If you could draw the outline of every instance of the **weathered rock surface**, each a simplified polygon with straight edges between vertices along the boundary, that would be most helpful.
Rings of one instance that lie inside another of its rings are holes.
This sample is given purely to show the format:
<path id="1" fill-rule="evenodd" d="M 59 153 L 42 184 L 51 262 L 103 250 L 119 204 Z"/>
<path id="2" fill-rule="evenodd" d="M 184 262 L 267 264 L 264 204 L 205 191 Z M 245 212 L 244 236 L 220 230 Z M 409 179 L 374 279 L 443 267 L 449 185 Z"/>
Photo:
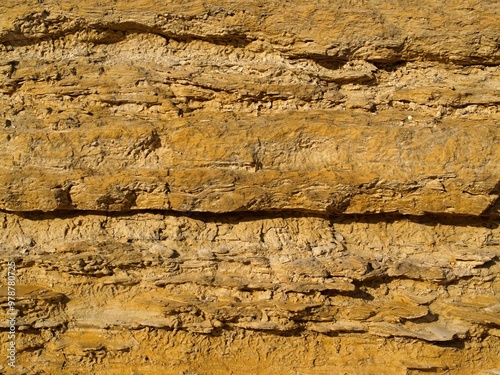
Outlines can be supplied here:
<path id="1" fill-rule="evenodd" d="M 499 213 L 491 209 L 498 199 L 498 184 L 500 180 L 500 147 L 495 147 L 500 132 L 496 121 L 455 119 L 441 122 L 439 127 L 401 126 L 393 119 L 403 116 L 397 111 L 385 111 L 381 114 L 347 114 L 343 111 L 320 112 L 305 112 L 255 118 L 237 118 L 233 115 L 215 115 L 193 116 L 155 126 L 143 121 L 126 120 L 124 124 L 83 125 L 76 130 L 8 130 L 6 136 L 10 139 L 1 146 L 4 182 L 0 190 L 0 202 L 4 209 L 16 211 L 36 210 L 49 211 L 59 209 L 113 211 L 140 209 L 160 209 L 213 212 L 276 210 L 302 210 L 331 213 L 366 213 L 395 212 L 407 214 L 444 213 L 478 215 Z"/>
<path id="2" fill-rule="evenodd" d="M 171 374 L 193 371 L 200 373 L 242 372 L 242 363 L 248 360 L 255 373 L 268 373 L 273 366 L 284 366 L 279 373 L 326 373 L 334 368 L 349 373 L 396 373 L 436 366 L 435 372 L 463 373 L 464 369 L 476 370 L 498 365 L 499 331 L 499 221 L 490 219 L 483 227 L 472 219 L 388 218 L 384 222 L 377 216 L 330 218 L 305 214 L 174 215 L 166 213 L 106 214 L 22 214 L 4 213 L 1 240 L 9 254 L 16 254 L 19 278 L 18 298 L 21 362 L 27 369 L 41 368 L 51 373 L 84 373 L 88 367 L 99 373 L 123 371 L 125 364 L 140 373 L 156 372 L 165 366 Z M 289 362 L 291 353 L 302 353 L 303 358 Z M 220 358 L 224 358 L 225 370 L 220 369 Z M 28 363 L 36 358 L 38 364 L 33 367 Z M 470 355 L 474 361 L 463 362 Z"/>
<path id="3" fill-rule="evenodd" d="M 7 277 L 0 282 L 1 373 L 16 374 L 491 374 L 500 372 L 500 110 L 500 5 L 493 1 L 314 1 L 218 2 L 136 0 L 123 2 L 37 0 L 24 2 L 5 0 L 0 7 L 0 274 L 7 275 L 7 261 L 16 261 L 16 369 L 6 363 L 9 326 Z"/>

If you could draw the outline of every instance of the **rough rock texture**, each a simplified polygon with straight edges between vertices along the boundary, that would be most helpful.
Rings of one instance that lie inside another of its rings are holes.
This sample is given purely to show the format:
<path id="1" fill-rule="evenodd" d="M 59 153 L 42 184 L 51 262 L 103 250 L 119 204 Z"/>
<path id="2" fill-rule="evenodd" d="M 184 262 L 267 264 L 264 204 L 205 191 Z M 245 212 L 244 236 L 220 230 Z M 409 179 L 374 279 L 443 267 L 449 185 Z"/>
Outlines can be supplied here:
<path id="1" fill-rule="evenodd" d="M 104 1 L 4 0 L 0 7 L 0 299 L 1 373 L 11 374 L 407 374 L 500 374 L 500 43 L 499 2 L 485 0 L 403 1 L 378 0 L 320 1 Z M 9 343 L 7 261 L 16 261 L 17 365 L 12 370 L 5 358 Z"/>

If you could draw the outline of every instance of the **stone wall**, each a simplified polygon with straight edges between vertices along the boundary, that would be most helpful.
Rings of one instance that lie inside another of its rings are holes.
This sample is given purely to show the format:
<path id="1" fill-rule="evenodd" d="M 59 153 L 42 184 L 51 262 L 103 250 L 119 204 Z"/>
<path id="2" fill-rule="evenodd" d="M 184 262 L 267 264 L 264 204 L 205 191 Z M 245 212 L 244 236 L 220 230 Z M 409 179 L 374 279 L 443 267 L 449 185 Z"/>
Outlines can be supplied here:
<path id="1" fill-rule="evenodd" d="M 0 302 L 1 373 L 10 374 L 304 374 L 500 374 L 500 42 L 499 3 L 487 0 L 403 1 L 376 0 L 272 1 L 104 1 L 6 0 L 0 5 Z M 8 262 L 16 262 L 15 305 L 9 307 Z M 12 315 L 15 319 L 16 366 L 12 369 L 8 361 Z"/>

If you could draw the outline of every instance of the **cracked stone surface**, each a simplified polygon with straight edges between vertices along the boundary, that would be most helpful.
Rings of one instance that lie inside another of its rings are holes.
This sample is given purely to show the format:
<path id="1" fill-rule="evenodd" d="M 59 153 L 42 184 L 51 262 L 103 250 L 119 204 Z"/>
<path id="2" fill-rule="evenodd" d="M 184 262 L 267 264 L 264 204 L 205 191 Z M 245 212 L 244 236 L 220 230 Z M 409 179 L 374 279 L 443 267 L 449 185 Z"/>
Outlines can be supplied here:
<path id="1" fill-rule="evenodd" d="M 494 1 L 334 1 L 151 1 L 5 0 L 0 6 L 0 349 L 0 374 L 290 374 L 299 375 L 352 374 L 500 374 L 500 67 L 500 5 Z M 10 316 L 7 279 L 8 261 L 16 261 L 16 368 L 11 368 L 6 360 Z"/>

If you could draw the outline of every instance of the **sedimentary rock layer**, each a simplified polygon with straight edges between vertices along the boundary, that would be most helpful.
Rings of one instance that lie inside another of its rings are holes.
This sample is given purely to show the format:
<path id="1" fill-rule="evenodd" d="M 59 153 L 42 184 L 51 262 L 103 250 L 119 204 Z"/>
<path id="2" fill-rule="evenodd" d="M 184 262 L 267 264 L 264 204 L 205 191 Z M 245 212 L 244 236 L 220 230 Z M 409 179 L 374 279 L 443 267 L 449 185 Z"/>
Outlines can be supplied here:
<path id="1" fill-rule="evenodd" d="M 341 373 L 400 373 L 429 370 L 457 374 L 498 366 L 499 329 L 498 264 L 500 234 L 498 221 L 479 221 L 468 219 L 401 217 L 326 217 L 294 214 L 258 215 L 175 215 L 159 213 L 113 214 L 94 213 L 83 215 L 30 214 L 4 214 L 1 242 L 10 245 L 18 265 L 19 285 L 18 289 L 20 362 L 29 370 L 41 369 L 50 373 L 106 373 L 123 371 L 125 365 L 137 373 L 243 373 L 242 365 L 250 365 L 254 373 L 269 373 L 275 367 L 279 373 L 331 373 L 333 368 Z M 305 358 L 289 359 L 299 353 Z M 473 355 L 474 361 L 463 361 Z"/>
<path id="2" fill-rule="evenodd" d="M 399 124 L 402 114 L 397 111 L 385 111 L 381 114 L 347 114 L 343 111 L 327 111 L 323 113 L 307 112 L 252 118 L 207 114 L 169 121 L 165 124 L 156 125 L 146 121 L 126 121 L 122 124 L 114 124 L 115 118 L 99 125 L 83 124 L 77 129 L 63 131 L 14 129 L 7 131 L 8 140 L 0 148 L 4 169 L 0 198 L 3 208 L 11 210 L 86 210 L 115 211 L 137 209 L 162 209 L 215 212 L 277 210 L 281 209 L 339 213 L 397 212 L 406 214 L 447 213 L 477 215 L 499 213 L 491 209 L 498 199 L 498 185 L 500 174 L 500 147 L 495 147 L 500 132 L 496 122 L 455 119 L 440 122 L 439 126 Z"/>
<path id="3" fill-rule="evenodd" d="M 493 1 L 305 1 L 127 1 L 5 1 L 0 8 L 0 274 L 7 275 L 7 261 L 16 262 L 16 366 L 13 370 L 6 361 L 10 330 L 7 279 L 0 281 L 1 372 L 17 374 L 437 374 L 494 374 L 500 372 L 500 231 L 500 111 L 500 5 Z"/>

